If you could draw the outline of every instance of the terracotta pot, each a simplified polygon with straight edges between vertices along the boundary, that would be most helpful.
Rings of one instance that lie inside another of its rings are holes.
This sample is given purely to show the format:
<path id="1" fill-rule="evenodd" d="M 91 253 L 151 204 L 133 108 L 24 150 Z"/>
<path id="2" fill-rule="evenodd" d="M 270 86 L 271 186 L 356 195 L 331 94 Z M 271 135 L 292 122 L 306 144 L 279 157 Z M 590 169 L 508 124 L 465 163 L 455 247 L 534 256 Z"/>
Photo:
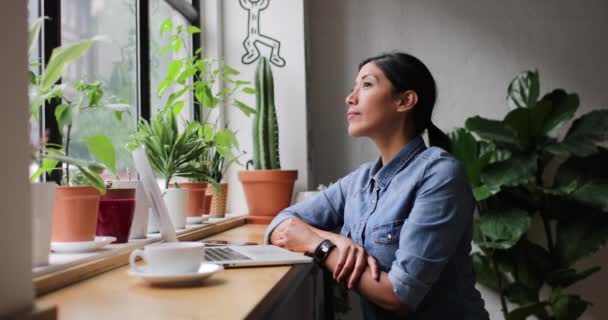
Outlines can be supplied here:
<path id="1" fill-rule="evenodd" d="M 297 170 L 244 170 L 238 172 L 239 179 L 242 183 L 249 210 L 250 220 L 254 223 L 268 223 L 281 211 L 290 205 L 295 181 L 298 175 Z"/>
<path id="2" fill-rule="evenodd" d="M 101 236 L 112 236 L 118 239 L 113 243 L 124 243 L 128 242 L 131 227 L 133 220 L 136 202 L 135 198 L 136 188 L 113 188 L 107 190 L 106 194 L 102 195 L 100 200 L 98 218 L 96 231 L 96 235 Z"/>
<path id="3" fill-rule="evenodd" d="M 205 193 L 208 186 L 207 182 L 184 182 L 178 184 L 180 188 L 188 190 L 188 202 L 186 212 L 187 217 L 199 217 L 203 214 L 205 206 Z"/>
<path id="4" fill-rule="evenodd" d="M 205 202 L 203 211 L 203 215 L 209 215 L 211 207 L 212 201 L 213 196 L 211 195 L 205 195 Z"/>
<path id="5" fill-rule="evenodd" d="M 218 191 L 212 186 L 208 187 L 207 194 L 211 195 L 212 197 L 211 205 L 209 215 L 212 217 L 216 217 L 221 218 L 225 216 L 226 212 L 226 207 L 228 191 L 228 184 L 223 182 L 220 186 L 220 191 Z"/>
<path id="6" fill-rule="evenodd" d="M 91 186 L 63 186 L 56 188 L 53 214 L 52 241 L 63 242 L 93 241 L 95 238 L 100 197 L 99 191 Z"/>

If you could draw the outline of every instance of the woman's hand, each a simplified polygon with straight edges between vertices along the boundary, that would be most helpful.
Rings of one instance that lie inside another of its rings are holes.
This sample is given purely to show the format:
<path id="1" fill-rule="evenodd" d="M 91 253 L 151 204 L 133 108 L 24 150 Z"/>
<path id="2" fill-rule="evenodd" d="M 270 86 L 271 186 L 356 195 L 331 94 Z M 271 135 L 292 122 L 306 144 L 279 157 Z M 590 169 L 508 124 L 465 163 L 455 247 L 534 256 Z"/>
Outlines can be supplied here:
<path id="1" fill-rule="evenodd" d="M 367 255 L 364 249 L 349 238 L 337 235 L 332 240 L 336 246 L 340 255 L 337 263 L 333 271 L 333 278 L 338 282 L 348 279 L 347 288 L 353 288 L 358 282 L 366 267 L 369 266 L 374 280 L 378 281 L 380 278 L 380 273 L 376 259 L 372 256 Z"/>
<path id="2" fill-rule="evenodd" d="M 310 226 L 298 218 L 289 218 L 280 224 L 271 234 L 271 243 L 280 247 L 285 248 L 291 251 L 313 253 L 316 248 L 324 239 L 312 230 Z"/>

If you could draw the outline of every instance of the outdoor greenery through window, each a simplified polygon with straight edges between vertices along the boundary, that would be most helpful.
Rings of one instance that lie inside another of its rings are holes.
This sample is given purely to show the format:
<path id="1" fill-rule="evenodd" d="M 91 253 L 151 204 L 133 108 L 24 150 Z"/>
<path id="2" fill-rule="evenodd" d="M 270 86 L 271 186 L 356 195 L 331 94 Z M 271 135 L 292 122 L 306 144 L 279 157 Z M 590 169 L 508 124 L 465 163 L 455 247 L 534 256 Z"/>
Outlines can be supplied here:
<path id="1" fill-rule="evenodd" d="M 43 45 L 45 37 L 59 37 L 61 47 L 94 38 L 94 43 L 76 60 L 68 64 L 61 79 L 64 100 L 58 104 L 71 104 L 81 106 L 75 109 L 60 106 L 54 112 L 54 117 L 45 116 L 44 108 L 30 119 L 30 144 L 38 146 L 48 138 L 49 128 L 57 125 L 62 135 L 62 141 L 54 141 L 64 146 L 69 145 L 69 157 L 85 160 L 95 160 L 87 146 L 87 138 L 102 135 L 107 136 L 114 146 L 116 161 L 116 175 L 106 171 L 101 175 L 105 180 L 134 178 L 136 171 L 127 144 L 136 130 L 139 118 L 138 109 L 142 107 L 149 108 L 151 118 L 162 109 L 165 98 L 157 94 L 158 85 L 163 81 L 169 63 L 183 53 L 168 52 L 160 55 L 161 49 L 168 40 L 159 33 L 162 22 L 169 18 L 177 23 L 187 25 L 186 20 L 163 0 L 152 0 L 148 1 L 149 27 L 138 31 L 138 1 L 122 0 L 99 0 L 89 1 L 55 0 L 51 3 L 61 7 L 60 35 L 52 34 L 53 30 L 45 30 L 41 27 L 39 38 L 29 55 L 30 69 L 35 76 L 40 76 L 43 65 L 49 61 L 43 61 Z M 139 77 L 138 72 L 138 43 L 141 33 L 149 30 L 149 36 L 149 70 L 150 88 L 149 97 L 150 105 L 137 107 L 142 98 L 138 96 Z M 28 0 L 28 16 L 29 28 L 33 27 L 42 16 L 52 19 L 43 9 L 44 0 Z M 57 117 L 63 110 L 64 118 L 67 113 L 64 109 L 72 109 L 72 115 L 68 117 L 71 122 L 70 128 Z M 184 108 L 179 117 L 184 120 L 192 119 L 193 111 L 189 108 Z M 189 92 L 180 97 L 187 106 L 191 104 L 192 96 Z M 37 170 L 41 163 L 34 161 L 30 169 L 32 174 Z M 183 45 L 191 50 L 193 44 L 191 36 Z M 93 108 L 91 102 L 98 98 L 97 105 Z"/>

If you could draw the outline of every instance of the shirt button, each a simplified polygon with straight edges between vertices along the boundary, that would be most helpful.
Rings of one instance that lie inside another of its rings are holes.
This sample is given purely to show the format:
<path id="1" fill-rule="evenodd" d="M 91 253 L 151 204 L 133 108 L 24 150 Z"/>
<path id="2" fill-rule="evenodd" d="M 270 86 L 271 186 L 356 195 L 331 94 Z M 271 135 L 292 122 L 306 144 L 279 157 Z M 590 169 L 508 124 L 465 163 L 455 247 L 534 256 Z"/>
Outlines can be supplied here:
<path id="1" fill-rule="evenodd" d="M 392 234 L 389 233 L 387 236 L 387 237 L 389 240 L 392 239 Z"/>
<path id="2" fill-rule="evenodd" d="M 376 203 L 376 200 L 375 199 L 371 201 L 371 203 L 372 205 Z"/>

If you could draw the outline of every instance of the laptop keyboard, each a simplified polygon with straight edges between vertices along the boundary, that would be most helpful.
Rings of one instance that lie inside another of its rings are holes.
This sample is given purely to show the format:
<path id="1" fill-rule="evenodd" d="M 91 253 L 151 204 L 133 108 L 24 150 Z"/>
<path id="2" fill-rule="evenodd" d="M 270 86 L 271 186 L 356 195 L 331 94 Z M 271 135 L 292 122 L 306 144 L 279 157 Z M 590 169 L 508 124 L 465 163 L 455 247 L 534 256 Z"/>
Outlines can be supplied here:
<path id="1" fill-rule="evenodd" d="M 224 248 L 205 248 L 205 261 L 220 261 L 241 260 L 253 260 L 249 257 L 235 251 L 230 248 L 226 247 Z"/>

